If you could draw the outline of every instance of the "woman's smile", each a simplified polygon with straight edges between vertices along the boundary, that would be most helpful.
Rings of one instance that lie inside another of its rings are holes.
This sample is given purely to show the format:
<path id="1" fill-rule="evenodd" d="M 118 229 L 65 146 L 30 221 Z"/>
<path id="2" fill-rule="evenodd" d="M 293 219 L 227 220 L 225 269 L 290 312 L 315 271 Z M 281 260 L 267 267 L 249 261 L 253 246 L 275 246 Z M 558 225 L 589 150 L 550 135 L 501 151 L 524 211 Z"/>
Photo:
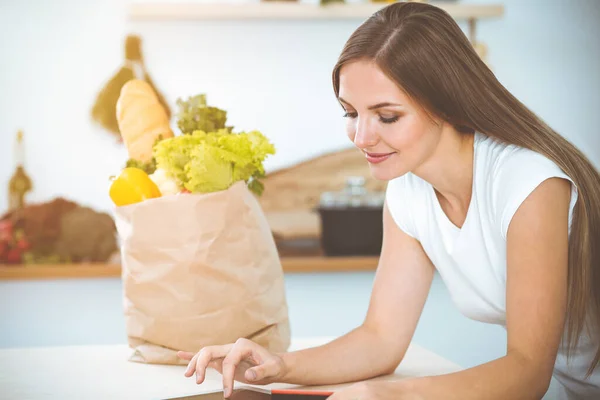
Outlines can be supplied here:
<path id="1" fill-rule="evenodd" d="M 366 159 L 369 163 L 374 164 L 380 163 L 386 160 L 396 153 L 395 152 L 385 153 L 373 153 L 364 151 Z"/>

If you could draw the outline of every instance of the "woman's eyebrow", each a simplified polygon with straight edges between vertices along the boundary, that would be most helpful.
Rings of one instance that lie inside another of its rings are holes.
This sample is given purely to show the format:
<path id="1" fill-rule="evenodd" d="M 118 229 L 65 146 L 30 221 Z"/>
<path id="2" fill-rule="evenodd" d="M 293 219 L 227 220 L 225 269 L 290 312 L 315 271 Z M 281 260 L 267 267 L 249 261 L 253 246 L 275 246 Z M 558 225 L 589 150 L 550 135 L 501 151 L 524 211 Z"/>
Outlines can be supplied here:
<path id="1" fill-rule="evenodd" d="M 381 102 L 383 103 L 378 103 L 374 105 L 368 107 L 369 110 L 374 110 L 380 108 L 391 106 L 401 106 L 401 104 L 388 102 Z M 350 105 L 350 103 L 349 103 L 342 98 L 338 96 L 338 100 L 343 103 L 347 105 Z"/>
<path id="2" fill-rule="evenodd" d="M 338 97 L 338 101 L 347 105 L 349 105 L 351 104 L 347 102 L 347 101 L 340 97 Z"/>
<path id="3" fill-rule="evenodd" d="M 388 102 L 382 102 L 368 107 L 369 110 L 372 110 L 385 107 L 392 106 L 401 106 L 401 104 L 394 103 Z"/>

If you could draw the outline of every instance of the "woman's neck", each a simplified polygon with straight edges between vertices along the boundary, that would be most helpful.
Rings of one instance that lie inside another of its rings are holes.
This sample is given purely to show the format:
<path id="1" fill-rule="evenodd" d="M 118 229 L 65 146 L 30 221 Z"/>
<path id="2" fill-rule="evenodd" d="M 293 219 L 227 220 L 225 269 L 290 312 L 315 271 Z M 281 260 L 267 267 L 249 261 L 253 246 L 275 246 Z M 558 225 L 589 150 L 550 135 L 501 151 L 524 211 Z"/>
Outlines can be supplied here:
<path id="1" fill-rule="evenodd" d="M 437 193 L 440 202 L 454 212 L 460 214 L 466 214 L 471 200 L 473 179 L 474 147 L 474 134 L 467 134 L 456 131 L 453 127 L 446 125 L 442 130 L 438 144 L 431 157 L 417 168 L 413 173 L 431 184 Z"/>

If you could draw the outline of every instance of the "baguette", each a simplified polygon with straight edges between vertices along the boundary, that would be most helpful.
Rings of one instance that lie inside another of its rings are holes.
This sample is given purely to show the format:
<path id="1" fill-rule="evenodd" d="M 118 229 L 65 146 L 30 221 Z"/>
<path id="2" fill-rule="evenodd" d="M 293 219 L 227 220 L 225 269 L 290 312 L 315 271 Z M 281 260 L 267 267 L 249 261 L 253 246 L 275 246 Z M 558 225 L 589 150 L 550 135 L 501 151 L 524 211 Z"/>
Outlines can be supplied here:
<path id="1" fill-rule="evenodd" d="M 142 162 L 150 162 L 153 156 L 153 146 L 158 138 L 166 139 L 174 136 L 169 123 L 169 119 L 165 110 L 151 86 L 143 80 L 134 79 L 129 81 L 122 87 L 116 107 L 116 112 L 119 129 L 130 158 Z"/>

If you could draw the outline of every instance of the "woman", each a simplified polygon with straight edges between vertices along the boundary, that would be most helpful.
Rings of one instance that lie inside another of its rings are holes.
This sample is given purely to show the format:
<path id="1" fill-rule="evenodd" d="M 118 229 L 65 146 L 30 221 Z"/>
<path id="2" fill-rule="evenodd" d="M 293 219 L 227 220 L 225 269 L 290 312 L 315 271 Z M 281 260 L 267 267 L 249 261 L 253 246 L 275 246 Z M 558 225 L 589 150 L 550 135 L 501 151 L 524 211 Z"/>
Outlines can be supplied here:
<path id="1" fill-rule="evenodd" d="M 546 394 L 552 375 L 563 385 L 565 399 L 600 398 L 600 348 L 600 175 L 580 152 L 539 119 L 504 88 L 477 55 L 451 16 L 436 7 L 415 3 L 395 3 L 376 13 L 355 31 L 347 43 L 332 74 L 335 93 L 346 113 L 348 137 L 364 152 L 374 178 L 389 181 L 384 212 L 384 241 L 367 317 L 360 327 L 322 347 L 275 355 L 249 341 L 240 340 L 234 344 L 203 348 L 198 354 L 180 353 L 189 363 L 186 376 L 197 374 L 197 381 L 202 383 L 207 365 L 222 372 L 226 397 L 235 380 L 256 384 L 283 382 L 307 385 L 319 385 L 358 381 L 393 372 L 401 361 L 416 328 L 436 268 L 460 310 L 473 319 L 505 326 L 509 340 L 505 357 L 453 374 L 394 382 L 360 383 L 333 395 L 331 399 L 540 399 Z"/>

